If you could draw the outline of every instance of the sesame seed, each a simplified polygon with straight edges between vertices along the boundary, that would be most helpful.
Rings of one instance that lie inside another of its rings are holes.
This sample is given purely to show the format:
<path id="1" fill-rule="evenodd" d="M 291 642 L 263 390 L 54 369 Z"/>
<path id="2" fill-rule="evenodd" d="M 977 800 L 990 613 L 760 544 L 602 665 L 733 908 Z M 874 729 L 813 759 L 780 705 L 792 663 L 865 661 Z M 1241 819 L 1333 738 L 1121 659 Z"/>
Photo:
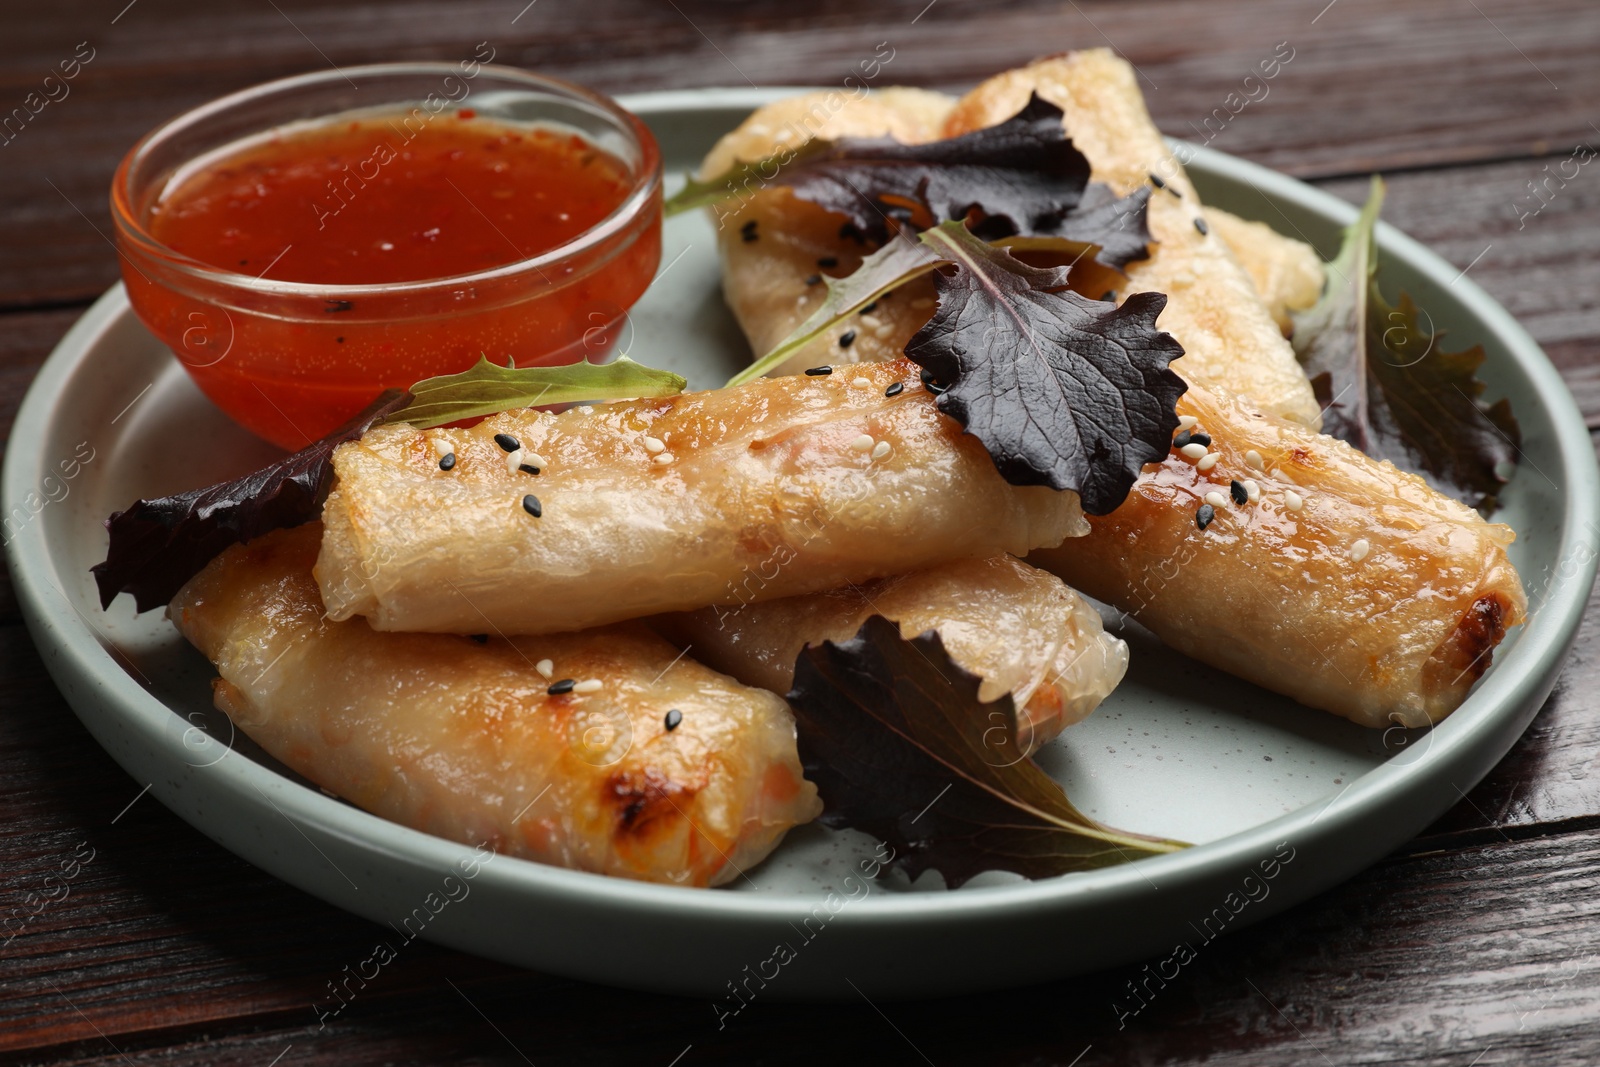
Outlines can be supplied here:
<path id="1" fill-rule="evenodd" d="M 894 382 L 886 388 L 884 395 L 890 398 L 895 397 L 904 391 L 904 383 L 900 382 Z"/>
<path id="2" fill-rule="evenodd" d="M 437 435 L 430 440 L 436 457 L 442 460 L 445 456 L 454 452 L 454 448 L 452 440 L 448 436 L 442 435 Z"/>
<path id="3" fill-rule="evenodd" d="M 1172 447 L 1180 451 L 1192 443 L 1192 433 L 1185 431 L 1178 434 L 1172 441 Z"/>
<path id="4" fill-rule="evenodd" d="M 664 725 L 666 730 L 670 732 L 674 730 L 681 724 L 683 717 L 681 711 L 677 709 L 671 709 L 666 714 L 664 718 Z"/>
<path id="5" fill-rule="evenodd" d="M 754 232 L 758 225 L 758 220 L 752 219 L 745 222 L 741 227 L 741 233 L 747 233 Z"/>
<path id="6" fill-rule="evenodd" d="M 804 374 L 808 376 L 824 376 L 829 375 L 834 371 L 831 365 L 824 365 L 804 370 Z"/>
<path id="7" fill-rule="evenodd" d="M 1245 490 L 1248 502 L 1255 502 L 1259 500 L 1260 496 L 1260 488 L 1258 483 L 1253 480 L 1247 479 L 1241 483 Z"/>
<path id="8" fill-rule="evenodd" d="M 1152 185 L 1159 189 L 1166 188 L 1166 183 L 1162 178 L 1153 172 L 1149 172 L 1148 177 Z"/>
<path id="9" fill-rule="evenodd" d="M 505 433 L 496 433 L 494 437 L 495 442 L 504 452 L 511 453 L 515 452 L 521 448 L 520 442 L 515 436 Z"/>
<path id="10" fill-rule="evenodd" d="M 1264 469 L 1264 459 L 1257 450 L 1251 449 L 1246 451 L 1244 458 L 1246 465 L 1254 469 Z"/>
<path id="11" fill-rule="evenodd" d="M 531 463 L 523 462 L 518 467 L 519 472 L 535 476 L 540 474 L 541 468 Z"/>
<path id="12" fill-rule="evenodd" d="M 1208 452 L 1196 462 L 1196 469 L 1203 472 L 1211 470 L 1216 464 L 1220 458 L 1220 454 L 1215 452 Z"/>
<path id="13" fill-rule="evenodd" d="M 852 388 L 865 389 L 870 389 L 872 385 L 871 380 L 863 376 L 860 376 L 853 379 L 850 384 Z"/>
<path id="14" fill-rule="evenodd" d="M 886 441 L 879 441 L 874 446 L 872 450 L 871 455 L 874 460 L 879 460 L 888 456 L 892 449 L 890 443 Z"/>
<path id="15" fill-rule="evenodd" d="M 1171 185 L 1165 187 L 1165 191 L 1174 197 L 1181 200 L 1183 195 Z"/>
<path id="16" fill-rule="evenodd" d="M 551 464 L 541 455 L 536 453 L 526 453 L 526 460 L 536 468 L 542 469 L 547 467 Z"/>
<path id="17" fill-rule="evenodd" d="M 828 256 L 817 259 L 817 265 L 822 268 L 826 269 L 830 269 L 838 266 L 838 260 L 836 257 Z"/>
<path id="18" fill-rule="evenodd" d="M 1196 217 L 1193 221 L 1196 230 L 1203 236 L 1208 235 L 1210 229 L 1204 219 L 1200 217 Z"/>
<path id="19" fill-rule="evenodd" d="M 520 448 L 506 454 L 505 458 L 507 471 L 512 474 L 516 474 L 523 462 L 523 452 Z"/>
<path id="20" fill-rule="evenodd" d="M 1249 501 L 1249 496 L 1248 491 L 1242 482 L 1238 480 L 1230 480 L 1230 495 L 1236 504 L 1243 505 Z"/>
<path id="21" fill-rule="evenodd" d="M 1202 504 L 1196 512 L 1196 522 L 1199 529 L 1203 531 L 1215 519 L 1215 510 L 1213 506 L 1209 504 Z"/>
<path id="22" fill-rule="evenodd" d="M 487 644 L 489 639 L 487 634 L 474 634 L 469 635 L 471 640 L 478 644 L 483 645 Z"/>
<path id="23" fill-rule="evenodd" d="M 1227 508 L 1227 498 L 1221 493 L 1216 491 L 1212 491 L 1205 494 L 1204 501 L 1215 509 L 1221 510 Z"/>
<path id="24" fill-rule="evenodd" d="M 575 679 L 567 678 L 553 683 L 547 689 L 547 694 L 551 696 L 557 696 L 566 694 L 572 692 L 577 683 Z"/>
<path id="25" fill-rule="evenodd" d="M 867 434 L 861 434 L 851 442 L 851 448 L 857 451 L 866 452 L 872 450 L 875 444 L 873 437 Z"/>
<path id="26" fill-rule="evenodd" d="M 869 315 L 877 308 L 877 300 L 873 300 L 860 309 L 859 314 L 863 316 Z"/>
<path id="27" fill-rule="evenodd" d="M 1195 460 L 1201 460 L 1208 454 L 1205 446 L 1191 443 L 1187 443 L 1179 449 L 1182 455 Z"/>
<path id="28" fill-rule="evenodd" d="M 653 453 L 660 453 L 666 450 L 666 444 L 661 440 L 653 436 L 645 436 L 642 440 L 642 444 L 647 451 Z"/>
<path id="29" fill-rule="evenodd" d="M 522 507 L 531 517 L 538 518 L 542 516 L 542 505 L 536 496 L 529 494 L 522 497 Z"/>
<path id="30" fill-rule="evenodd" d="M 674 456 L 669 452 L 664 452 L 653 457 L 653 463 L 657 465 L 668 465 L 674 462 Z"/>
<path id="31" fill-rule="evenodd" d="M 539 660 L 534 669 L 543 677 L 547 680 L 553 678 L 553 661 L 548 658 Z"/>
<path id="32" fill-rule="evenodd" d="M 1286 490 L 1284 495 L 1285 505 L 1290 512 L 1300 512 L 1303 506 L 1303 501 L 1300 495 L 1291 490 Z"/>
<path id="33" fill-rule="evenodd" d="M 448 471 L 452 470 L 456 463 L 456 455 L 452 452 L 439 458 L 438 464 L 441 471 Z"/>
<path id="34" fill-rule="evenodd" d="M 1202 432 L 1195 431 L 1190 433 L 1190 441 L 1206 446 L 1211 445 L 1212 439 L 1209 435 Z"/>
<path id="35" fill-rule="evenodd" d="M 841 349 L 849 348 L 856 338 L 857 334 L 855 330 L 848 330 L 838 338 L 838 344 Z"/>
<path id="36" fill-rule="evenodd" d="M 805 284 L 808 286 L 813 286 L 820 283 L 823 277 L 819 274 L 812 274 L 805 279 Z"/>
<path id="37" fill-rule="evenodd" d="M 845 238 L 859 237 L 859 230 L 852 222 L 847 222 L 840 226 L 838 237 Z"/>
<path id="38" fill-rule="evenodd" d="M 572 692 L 579 694 L 587 694 L 596 692 L 603 688 L 603 682 L 598 679 L 588 679 L 574 684 Z"/>
<path id="39" fill-rule="evenodd" d="M 884 325 L 883 321 L 879 318 L 870 314 L 862 313 L 860 317 L 861 324 L 874 331 L 880 331 Z"/>
<path id="40" fill-rule="evenodd" d="M 1198 420 L 1195 416 L 1189 415 L 1180 415 L 1178 419 L 1178 430 L 1183 431 L 1190 430 L 1197 425 Z"/>
<path id="41" fill-rule="evenodd" d="M 1359 539 L 1352 544 L 1349 554 L 1352 562 L 1359 562 L 1366 557 L 1370 550 L 1370 543 L 1365 539 Z"/>

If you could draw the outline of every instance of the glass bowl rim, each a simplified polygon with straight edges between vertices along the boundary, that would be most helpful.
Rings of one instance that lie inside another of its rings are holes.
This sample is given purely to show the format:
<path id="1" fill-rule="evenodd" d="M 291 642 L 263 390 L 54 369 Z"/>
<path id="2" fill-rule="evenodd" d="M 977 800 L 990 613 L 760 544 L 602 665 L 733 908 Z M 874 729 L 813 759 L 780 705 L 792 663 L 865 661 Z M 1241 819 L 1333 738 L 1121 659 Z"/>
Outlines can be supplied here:
<path id="1" fill-rule="evenodd" d="M 609 96 L 577 83 L 502 64 L 480 63 L 476 78 L 487 74 L 596 106 L 636 143 L 640 151 L 639 174 L 627 198 L 599 222 L 567 242 L 539 254 L 475 272 L 398 282 L 354 284 L 311 283 L 259 278 L 212 265 L 178 252 L 154 238 L 136 215 L 128 187 L 134 165 L 162 138 L 261 97 L 357 76 L 432 75 L 462 77 L 462 62 L 409 61 L 368 64 L 299 74 L 259 83 L 214 99 L 167 119 L 142 136 L 125 154 L 114 173 L 111 192 L 111 212 L 118 236 L 132 243 L 139 252 L 161 260 L 163 265 L 202 283 L 278 297 L 345 298 L 401 295 L 502 281 L 537 272 L 596 247 L 627 230 L 651 203 L 664 182 L 660 147 L 644 122 Z M 576 278 L 565 278 L 549 283 L 553 291 Z M 131 256 L 119 249 L 130 264 L 138 267 Z"/>

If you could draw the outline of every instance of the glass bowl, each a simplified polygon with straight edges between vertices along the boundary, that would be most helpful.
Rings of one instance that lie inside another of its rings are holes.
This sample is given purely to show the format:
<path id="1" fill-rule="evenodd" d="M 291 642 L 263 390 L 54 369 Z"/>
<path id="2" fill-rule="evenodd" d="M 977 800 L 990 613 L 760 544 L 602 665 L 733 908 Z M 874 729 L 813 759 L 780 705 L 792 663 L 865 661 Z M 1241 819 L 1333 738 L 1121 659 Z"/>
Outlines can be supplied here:
<path id="1" fill-rule="evenodd" d="M 121 269 L 131 303 L 143 323 L 172 350 L 204 393 L 244 427 L 284 448 L 299 448 L 338 426 L 385 388 L 406 388 L 422 378 L 465 370 L 483 356 L 501 365 L 550 365 L 604 357 L 660 263 L 661 155 L 644 123 L 605 96 L 563 81 L 511 68 L 466 61 L 379 64 L 313 73 L 266 83 L 226 96 L 171 119 L 141 139 L 120 163 L 113 180 L 111 205 Z M 261 278 L 204 263 L 164 245 L 150 234 L 151 211 L 163 196 L 200 168 L 276 131 L 340 120 L 393 119 L 411 129 L 465 109 L 497 124 L 574 131 L 618 160 L 631 183 L 624 200 L 605 218 L 562 246 L 474 273 L 415 281 L 330 285 Z"/>

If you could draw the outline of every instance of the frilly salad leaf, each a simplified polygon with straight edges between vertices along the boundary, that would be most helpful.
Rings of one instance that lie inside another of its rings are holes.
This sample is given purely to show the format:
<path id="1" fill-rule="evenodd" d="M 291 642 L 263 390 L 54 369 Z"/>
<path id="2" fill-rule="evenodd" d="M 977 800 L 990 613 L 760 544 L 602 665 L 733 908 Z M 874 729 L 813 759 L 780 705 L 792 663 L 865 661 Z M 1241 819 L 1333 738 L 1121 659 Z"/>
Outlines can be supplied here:
<path id="1" fill-rule="evenodd" d="M 1077 491 L 1086 513 L 1108 514 L 1124 500 L 1142 466 L 1167 456 L 1178 421 L 1174 405 L 1187 386 L 1167 365 L 1184 353 L 1179 343 L 1155 326 L 1167 297 L 1158 293 L 1134 293 L 1121 304 L 1091 300 L 1067 289 L 1067 268 L 1034 268 L 975 236 L 962 223 L 948 223 L 922 234 L 922 240 L 946 261 L 933 278 L 939 304 L 932 318 L 909 342 L 905 352 L 944 387 L 937 404 L 983 443 L 1008 482 Z"/>
<path id="2" fill-rule="evenodd" d="M 1442 335 L 1404 292 L 1392 306 L 1376 283 L 1377 253 L 1374 231 L 1384 196 L 1384 183 L 1375 175 L 1368 201 L 1355 224 L 1346 229 L 1338 256 L 1327 265 L 1326 291 L 1315 306 L 1295 318 L 1293 344 L 1323 408 L 1324 431 L 1403 469 L 1420 474 L 1436 488 L 1490 514 L 1498 505 L 1497 495 L 1512 473 L 1520 448 L 1520 431 L 1506 398 L 1487 406 L 1481 399 L 1486 386 L 1475 376 L 1486 356 L 1481 346 L 1446 353 L 1441 346 Z"/>
<path id="3" fill-rule="evenodd" d="M 1010 695 L 985 704 L 978 697 L 980 679 L 951 661 L 936 631 L 906 640 L 896 624 L 874 614 L 853 639 L 809 646 L 798 656 L 790 702 L 796 714 L 799 751 L 806 777 L 816 784 L 825 807 L 819 821 L 834 828 L 855 828 L 889 842 L 896 855 L 890 864 L 914 878 L 927 869 L 938 869 L 952 888 L 985 870 L 1008 870 L 1033 879 L 1110 865 L 1184 848 L 1181 843 L 1120 832 L 1086 817 L 1073 806 L 1059 785 L 1018 751 L 1016 712 Z"/>
<path id="4" fill-rule="evenodd" d="M 519 368 L 497 367 L 484 359 L 466 372 L 422 380 L 410 392 L 391 390 L 382 394 L 365 411 L 326 437 L 262 469 L 225 483 L 153 500 L 142 499 L 106 520 L 110 541 L 106 559 L 92 568 L 104 608 L 121 592 L 133 593 L 138 612 L 163 606 L 197 573 L 229 546 L 318 518 L 332 481 L 331 457 L 336 448 L 382 423 L 405 422 L 424 428 L 533 405 L 674 395 L 687 385 L 683 377 L 620 358 L 610 363 Z"/>
<path id="5" fill-rule="evenodd" d="M 975 232 L 988 241 L 1011 236 L 1060 236 L 1097 245 L 1100 260 L 1119 271 L 1130 260 L 1147 257 L 1150 238 L 1145 217 L 1148 188 L 1118 200 L 1107 187 L 1089 184 L 1090 164 L 1065 134 L 1061 109 L 1034 94 L 1019 113 L 1002 123 L 945 140 L 909 145 L 886 139 L 813 140 L 801 148 L 737 167 L 706 182 L 692 182 L 666 204 L 668 215 L 743 195 L 753 187 L 786 186 L 800 197 L 847 218 L 861 236 L 883 243 L 894 229 L 928 229 L 944 221 L 969 219 Z"/>

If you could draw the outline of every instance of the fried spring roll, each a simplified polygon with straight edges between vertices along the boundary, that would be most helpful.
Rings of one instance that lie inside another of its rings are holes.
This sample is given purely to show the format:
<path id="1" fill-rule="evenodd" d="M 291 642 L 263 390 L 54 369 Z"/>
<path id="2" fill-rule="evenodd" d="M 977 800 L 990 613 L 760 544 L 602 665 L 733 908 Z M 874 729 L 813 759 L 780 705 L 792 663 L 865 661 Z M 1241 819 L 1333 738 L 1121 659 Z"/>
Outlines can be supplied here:
<path id="1" fill-rule="evenodd" d="M 1311 308 L 1321 295 L 1325 278 L 1325 268 L 1317 252 L 1307 243 L 1284 236 L 1263 223 L 1244 219 L 1219 209 L 1207 207 L 1204 214 L 1211 231 L 1222 239 L 1247 271 L 1257 292 L 1285 336 L 1292 334 L 1291 313 Z"/>
<path id="2" fill-rule="evenodd" d="M 699 886 L 725 883 L 766 856 L 790 827 L 814 818 L 821 806 L 798 761 L 792 716 L 782 699 L 715 673 L 640 627 L 615 627 L 549 637 L 478 641 L 462 635 L 376 633 L 364 621 L 327 622 L 311 572 L 320 532 L 313 524 L 228 549 L 180 592 L 168 610 L 181 633 L 217 665 L 215 704 L 264 749 L 310 780 L 375 814 L 435 835 L 546 863 L 644 880 Z M 535 665 L 550 659 L 553 678 L 580 681 L 570 693 L 549 695 L 550 680 Z"/>
<path id="3" fill-rule="evenodd" d="M 376 630 L 532 634 L 572 630 L 657 613 L 821 591 L 956 559 L 1023 553 L 1088 531 L 1075 494 L 1005 483 L 982 445 L 936 409 L 913 364 L 902 360 L 835 375 L 760 380 L 744 386 L 561 413 L 523 411 L 493 416 L 469 430 L 417 430 L 403 424 L 383 427 L 337 449 L 333 462 L 338 484 L 324 507 L 325 532 L 316 575 L 331 619 L 365 615 Z M 451 471 L 440 470 L 444 453 L 455 455 Z"/>
<path id="4" fill-rule="evenodd" d="M 1150 196 L 1148 221 L 1155 243 L 1149 259 L 1131 262 L 1126 269 L 1132 291 L 1162 292 L 1169 298 L 1159 324 L 1181 344 L 1185 352 L 1179 370 L 1187 382 L 1216 385 L 1249 398 L 1263 411 L 1314 428 L 1320 428 L 1320 409 L 1293 352 L 1257 294 L 1254 283 L 1220 237 L 1203 224 L 1201 204 L 1180 162 L 1174 157 L 1148 115 L 1132 67 L 1106 49 L 1093 49 L 1045 58 L 986 80 L 959 100 L 948 117 L 944 132 L 949 137 L 999 123 L 1017 113 L 1034 93 L 1063 109 L 1065 130 L 1090 162 L 1092 179 L 1107 184 L 1120 196 L 1151 185 L 1152 173 L 1165 185 Z"/>
<path id="5" fill-rule="evenodd" d="M 870 615 L 879 614 L 898 623 L 906 638 L 936 630 L 955 663 L 982 678 L 978 696 L 987 703 L 1009 692 L 1017 708 L 1019 749 L 1030 752 L 1058 736 L 1065 727 L 1083 719 L 1121 682 L 1129 663 L 1126 643 L 1104 630 L 1098 610 L 1054 576 L 1006 555 L 963 561 L 823 593 L 660 617 L 653 623 L 704 662 L 746 683 L 786 695 L 792 685 L 796 657 L 807 644 L 850 639 Z"/>
<path id="6" fill-rule="evenodd" d="M 1486 669 L 1507 628 L 1524 620 L 1527 599 L 1506 553 L 1512 530 L 1429 488 L 1423 480 L 1333 439 L 1254 411 L 1238 400 L 1191 387 L 1178 409 L 1197 417 L 1218 458 L 1208 471 L 1176 452 L 1140 475 L 1128 500 L 1108 516 L 1091 518 L 1091 535 L 1027 557 L 1094 597 L 1113 603 L 1182 652 L 1299 701 L 1369 726 L 1424 726 L 1454 711 Z M 1200 530 L 1196 514 L 1209 493 L 1224 498 L 1211 524 Z M 1234 504 L 1229 484 L 1236 481 L 1255 499 Z"/>

